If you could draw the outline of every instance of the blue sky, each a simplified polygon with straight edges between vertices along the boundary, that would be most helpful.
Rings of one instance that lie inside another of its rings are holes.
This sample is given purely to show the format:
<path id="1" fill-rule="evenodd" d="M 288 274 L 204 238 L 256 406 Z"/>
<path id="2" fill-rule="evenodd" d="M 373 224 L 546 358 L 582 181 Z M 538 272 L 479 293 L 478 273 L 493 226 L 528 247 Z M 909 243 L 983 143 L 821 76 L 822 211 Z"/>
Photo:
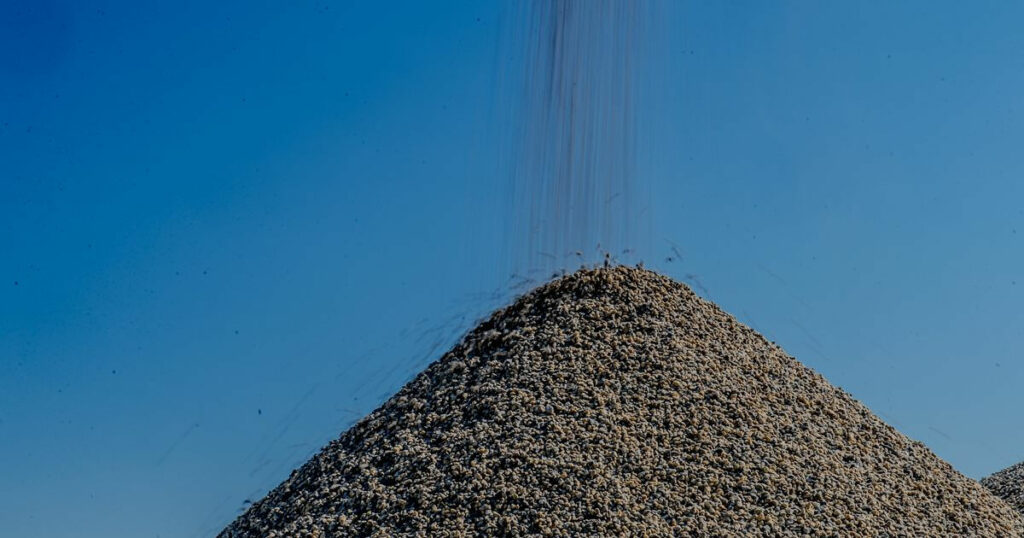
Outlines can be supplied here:
<path id="1" fill-rule="evenodd" d="M 495 120 L 502 6 L 496 3 L 272 3 L 8 2 L 0 5 L 0 524 L 5 536 L 207 537 L 440 354 L 468 327 L 514 295 L 503 262 L 506 171 L 498 164 L 502 137 Z M 1024 458 L 1024 363 L 1018 357 L 1024 325 L 1024 154 L 1017 149 L 1024 136 L 1024 7 L 1015 4 L 934 2 L 802 3 L 656 3 L 664 34 L 649 59 L 652 70 L 639 133 L 638 174 L 650 190 L 651 234 L 645 264 L 684 281 L 849 391 L 910 437 L 921 440 L 968 475 L 977 478 Z"/>

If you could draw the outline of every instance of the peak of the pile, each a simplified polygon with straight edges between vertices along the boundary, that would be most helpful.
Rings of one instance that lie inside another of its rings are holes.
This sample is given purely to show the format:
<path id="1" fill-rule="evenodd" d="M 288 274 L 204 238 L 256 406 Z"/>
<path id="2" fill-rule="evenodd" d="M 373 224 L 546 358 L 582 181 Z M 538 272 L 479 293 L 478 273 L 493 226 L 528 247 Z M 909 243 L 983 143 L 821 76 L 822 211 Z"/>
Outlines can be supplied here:
<path id="1" fill-rule="evenodd" d="M 683 284 L 644 268 L 616 266 L 585 268 L 540 286 L 490 317 L 374 412 L 340 436 L 223 531 L 222 538 L 301 536 L 807 536 L 1024 537 L 1024 520 L 1005 503 L 879 419 L 870 410 L 712 303 L 699 298 Z"/>
<path id="2" fill-rule="evenodd" d="M 674 285 L 681 286 L 687 289 L 685 285 L 679 283 L 664 275 L 639 264 L 635 266 L 608 263 L 610 264 L 584 265 L 572 272 L 562 274 L 549 282 L 540 286 L 541 289 L 551 286 L 559 287 L 564 286 L 579 286 L 594 285 L 634 287 L 648 285 Z"/>
<path id="3" fill-rule="evenodd" d="M 639 265 L 603 264 L 591 266 L 585 265 L 572 272 L 558 275 L 521 296 L 516 302 L 524 301 L 528 303 L 543 299 L 559 298 L 569 300 L 602 298 L 609 301 L 640 301 L 648 303 L 682 300 L 687 301 L 700 299 L 688 286 L 665 275 Z M 503 312 L 499 310 L 496 315 L 500 316 Z"/>

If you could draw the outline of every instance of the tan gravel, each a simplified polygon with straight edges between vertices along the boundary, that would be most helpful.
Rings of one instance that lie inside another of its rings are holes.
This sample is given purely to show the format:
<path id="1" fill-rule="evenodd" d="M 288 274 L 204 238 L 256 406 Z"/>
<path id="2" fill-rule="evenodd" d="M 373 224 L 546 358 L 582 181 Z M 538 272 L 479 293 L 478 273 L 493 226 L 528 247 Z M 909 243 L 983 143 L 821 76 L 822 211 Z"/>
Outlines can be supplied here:
<path id="1" fill-rule="evenodd" d="M 1024 537 L 1024 522 L 1009 506 L 876 417 L 863 405 L 682 284 L 643 269 L 618 268 L 583 270 L 542 286 L 495 314 L 383 405 L 319 453 L 221 533 L 220 537 L 425 536 L 627 536 Z"/>
<path id="2" fill-rule="evenodd" d="M 994 494 L 1008 503 L 1009 505 L 1022 514 L 1024 514 L 1024 461 L 994 474 L 981 480 L 981 484 Z"/>

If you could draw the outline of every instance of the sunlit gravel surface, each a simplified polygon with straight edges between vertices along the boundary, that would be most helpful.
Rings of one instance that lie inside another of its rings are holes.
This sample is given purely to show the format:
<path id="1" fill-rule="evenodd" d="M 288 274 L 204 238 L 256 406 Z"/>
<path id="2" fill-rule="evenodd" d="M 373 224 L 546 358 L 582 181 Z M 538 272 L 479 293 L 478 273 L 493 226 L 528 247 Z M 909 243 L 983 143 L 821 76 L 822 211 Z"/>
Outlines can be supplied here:
<path id="1" fill-rule="evenodd" d="M 584 269 L 538 288 L 494 315 L 383 405 L 319 453 L 226 529 L 221 537 L 424 536 L 675 536 L 1024 537 L 1024 522 L 1007 504 L 880 420 L 860 403 L 682 284 L 640 268 Z"/>

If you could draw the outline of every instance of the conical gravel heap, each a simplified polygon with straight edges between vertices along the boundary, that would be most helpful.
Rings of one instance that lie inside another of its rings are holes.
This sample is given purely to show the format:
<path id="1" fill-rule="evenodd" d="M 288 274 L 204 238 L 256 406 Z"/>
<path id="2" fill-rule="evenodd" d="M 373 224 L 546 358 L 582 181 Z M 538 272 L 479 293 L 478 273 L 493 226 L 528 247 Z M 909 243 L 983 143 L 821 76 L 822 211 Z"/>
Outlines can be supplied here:
<path id="1" fill-rule="evenodd" d="M 917 443 L 896 432 L 854 399 L 680 283 L 642 269 L 619 267 L 580 271 L 540 287 L 494 315 L 377 410 L 333 442 L 222 532 L 221 537 L 332 536 L 681 536 L 1024 537 L 1024 522 L 1011 508 Z"/>
<path id="2" fill-rule="evenodd" d="M 1005 501 L 1012 507 L 1020 513 L 1024 515 L 1024 461 L 994 474 L 981 480 L 981 484 L 994 494 Z"/>

